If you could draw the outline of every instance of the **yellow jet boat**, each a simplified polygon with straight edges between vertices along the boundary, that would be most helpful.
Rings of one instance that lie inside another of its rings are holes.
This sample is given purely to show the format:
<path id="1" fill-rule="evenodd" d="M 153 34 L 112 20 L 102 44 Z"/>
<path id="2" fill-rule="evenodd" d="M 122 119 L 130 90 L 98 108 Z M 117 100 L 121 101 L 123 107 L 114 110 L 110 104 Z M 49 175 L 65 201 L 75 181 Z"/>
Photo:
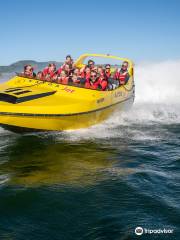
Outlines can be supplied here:
<path id="1" fill-rule="evenodd" d="M 122 61 L 128 61 L 129 65 L 128 69 L 130 77 L 127 83 L 113 90 L 105 91 L 93 90 L 70 85 L 65 85 L 17 76 L 4 83 L 0 84 L 0 125 L 5 128 L 16 131 L 19 130 L 49 130 L 58 131 L 83 128 L 99 123 L 106 119 L 116 110 L 122 110 L 131 106 L 134 100 L 134 87 L 133 66 L 133 62 L 128 59 L 109 55 L 97 54 L 84 54 L 79 57 L 75 63 L 75 66 L 79 68 L 83 67 L 85 59 L 89 58 L 98 57 L 110 59 L 117 59 L 120 65 Z M 114 70 L 112 67 L 111 69 L 112 73 Z"/>

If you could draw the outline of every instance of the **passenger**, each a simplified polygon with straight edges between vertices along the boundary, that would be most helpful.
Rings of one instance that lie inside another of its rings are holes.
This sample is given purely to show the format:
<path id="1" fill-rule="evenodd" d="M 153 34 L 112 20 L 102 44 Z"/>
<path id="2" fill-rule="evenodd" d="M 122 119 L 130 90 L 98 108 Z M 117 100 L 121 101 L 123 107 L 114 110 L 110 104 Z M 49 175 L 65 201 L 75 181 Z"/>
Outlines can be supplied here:
<path id="1" fill-rule="evenodd" d="M 68 56 L 67 54 L 66 59 L 62 66 L 57 70 L 58 74 L 62 73 L 60 72 L 64 70 L 67 71 L 66 69 L 68 65 L 68 67 L 71 71 L 72 72 L 74 68 L 74 64 L 73 60 L 69 54 Z"/>
<path id="2" fill-rule="evenodd" d="M 128 82 L 130 76 L 128 72 L 128 62 L 126 61 L 125 60 L 122 64 L 121 68 L 119 71 L 118 69 L 114 76 L 115 79 L 118 80 L 120 85 L 124 85 L 125 84 Z"/>
<path id="3" fill-rule="evenodd" d="M 64 64 L 61 66 L 60 67 L 57 71 L 57 73 L 59 76 L 64 69 L 65 65 L 65 64 Z"/>
<path id="4" fill-rule="evenodd" d="M 64 71 L 66 72 L 68 76 L 72 76 L 73 71 L 72 68 L 71 69 L 69 64 L 66 64 L 64 67 Z"/>
<path id="5" fill-rule="evenodd" d="M 67 64 L 62 65 L 57 71 L 57 74 L 60 75 L 62 71 L 65 71 L 69 77 L 70 75 L 71 77 L 73 70 L 69 68 L 71 67 Z"/>
<path id="6" fill-rule="evenodd" d="M 78 80 L 79 80 L 80 83 L 84 85 L 86 80 L 84 72 L 83 74 L 80 73 L 80 69 L 76 68 L 75 67 L 73 74 L 74 75 L 76 75 Z M 89 78 L 90 76 L 90 69 L 89 71 Z"/>
<path id="7" fill-rule="evenodd" d="M 47 74 L 44 76 L 44 80 L 50 82 L 51 82 L 52 77 L 49 75 L 51 74 Z"/>
<path id="8" fill-rule="evenodd" d="M 95 62 L 94 61 L 90 59 L 88 62 L 88 65 L 87 66 L 92 70 L 94 70 L 95 64 Z"/>
<path id="9" fill-rule="evenodd" d="M 95 70 L 94 67 L 95 69 L 95 64 L 93 60 L 89 60 L 87 65 L 84 65 L 80 70 L 81 73 L 84 73 L 86 68 L 90 68 L 90 71 Z"/>
<path id="10" fill-rule="evenodd" d="M 72 83 L 77 85 L 78 84 L 82 83 L 81 82 L 81 78 L 79 77 L 74 73 L 71 78 Z"/>
<path id="11" fill-rule="evenodd" d="M 65 64 L 68 64 L 71 70 L 74 66 L 74 62 L 71 56 L 72 55 L 67 55 L 66 57 Z"/>
<path id="12" fill-rule="evenodd" d="M 47 66 L 49 67 L 46 67 L 43 71 L 43 75 L 48 78 L 50 77 L 51 79 L 56 73 L 56 65 L 53 63 L 51 63 Z"/>
<path id="13" fill-rule="evenodd" d="M 24 73 L 23 71 L 22 75 L 29 78 L 35 78 L 36 76 L 36 75 L 33 70 L 34 70 L 32 66 L 30 65 L 25 65 L 24 68 Z"/>
<path id="14" fill-rule="evenodd" d="M 98 67 L 96 66 L 94 66 L 92 70 L 97 72 L 98 71 Z"/>
<path id="15" fill-rule="evenodd" d="M 51 77 L 52 82 L 57 82 L 58 78 L 58 74 L 56 74 L 58 73 L 54 74 L 52 78 Z"/>
<path id="16" fill-rule="evenodd" d="M 105 73 L 103 67 L 102 66 L 98 66 L 97 71 L 97 72 L 99 76 L 103 76 L 104 78 Z"/>
<path id="17" fill-rule="evenodd" d="M 89 79 L 91 74 L 91 70 L 87 65 L 82 73 L 80 69 L 81 75 L 81 77 L 87 79 Z"/>
<path id="18" fill-rule="evenodd" d="M 62 71 L 60 75 L 57 79 L 57 81 L 58 83 L 67 85 L 69 80 L 69 78 L 66 72 L 64 71 Z"/>
<path id="19" fill-rule="evenodd" d="M 111 77 L 111 65 L 110 64 L 106 64 L 105 67 L 105 74 L 107 78 L 107 79 Z"/>
<path id="20" fill-rule="evenodd" d="M 91 71 L 90 78 L 86 79 L 85 86 L 85 88 L 92 89 L 99 89 L 101 87 L 99 81 L 97 74 L 95 71 Z"/>
<path id="21" fill-rule="evenodd" d="M 80 69 L 79 68 L 75 68 L 73 71 L 73 76 L 74 74 L 79 77 L 81 76 L 80 71 Z"/>
<path id="22" fill-rule="evenodd" d="M 44 76 L 42 71 L 39 71 L 36 76 L 36 78 L 40 80 L 44 80 Z"/>
<path id="23" fill-rule="evenodd" d="M 85 77 L 86 79 L 90 78 L 91 73 L 91 69 L 88 67 L 86 67 L 85 70 Z"/>
<path id="24" fill-rule="evenodd" d="M 107 90 L 108 84 L 108 79 L 105 77 L 107 76 L 101 75 L 98 80 L 100 85 L 101 90 L 103 91 Z"/>

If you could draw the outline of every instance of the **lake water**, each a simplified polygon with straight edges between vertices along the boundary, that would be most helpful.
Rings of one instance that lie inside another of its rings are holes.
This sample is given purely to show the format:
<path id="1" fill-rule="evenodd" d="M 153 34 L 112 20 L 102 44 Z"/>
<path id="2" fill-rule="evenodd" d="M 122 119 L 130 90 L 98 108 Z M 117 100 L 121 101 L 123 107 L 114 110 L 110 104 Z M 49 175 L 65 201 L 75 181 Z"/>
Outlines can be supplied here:
<path id="1" fill-rule="evenodd" d="M 11 240 L 52 240 L 120 240 L 143 239 L 180 239 L 180 121 L 180 75 L 177 71 L 180 62 L 173 62 L 152 63 L 137 65 L 135 78 L 136 86 L 136 99 L 133 107 L 129 112 L 123 113 L 118 112 L 102 124 L 86 129 L 56 133 L 36 133 L 16 134 L 0 129 L 0 239 Z M 140 237 L 134 233 L 136 227 L 142 227 L 144 232 Z M 168 233 L 156 233 L 157 229 L 171 231 Z M 1 81 L 7 79 L 9 75 L 2 75 Z M 146 231 L 155 230 L 154 234 Z"/>

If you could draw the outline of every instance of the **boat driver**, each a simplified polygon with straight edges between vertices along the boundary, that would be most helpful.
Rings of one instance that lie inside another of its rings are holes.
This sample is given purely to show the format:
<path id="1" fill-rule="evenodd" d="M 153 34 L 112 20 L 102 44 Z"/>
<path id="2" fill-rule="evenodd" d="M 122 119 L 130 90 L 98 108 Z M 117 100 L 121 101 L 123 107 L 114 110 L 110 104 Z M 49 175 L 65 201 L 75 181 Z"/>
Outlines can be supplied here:
<path id="1" fill-rule="evenodd" d="M 119 84 L 122 85 L 126 84 L 128 81 L 130 76 L 128 70 L 128 62 L 126 61 L 125 60 L 122 64 L 121 69 L 118 69 L 115 74 L 114 78 L 119 81 Z"/>

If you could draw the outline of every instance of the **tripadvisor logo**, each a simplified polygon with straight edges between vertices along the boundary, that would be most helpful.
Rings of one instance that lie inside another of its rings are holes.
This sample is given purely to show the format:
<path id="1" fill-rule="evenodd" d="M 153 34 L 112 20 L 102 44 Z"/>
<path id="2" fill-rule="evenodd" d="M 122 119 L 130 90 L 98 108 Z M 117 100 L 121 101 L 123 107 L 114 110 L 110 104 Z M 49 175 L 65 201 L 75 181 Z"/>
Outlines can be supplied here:
<path id="1" fill-rule="evenodd" d="M 141 227 L 136 227 L 135 230 L 135 234 L 138 235 L 142 235 L 143 233 L 143 228 Z"/>
<path id="2" fill-rule="evenodd" d="M 172 234 L 174 230 L 172 229 L 164 229 L 166 228 L 160 229 L 149 229 L 140 227 L 136 227 L 135 229 L 135 233 L 136 235 L 149 234 Z"/>

